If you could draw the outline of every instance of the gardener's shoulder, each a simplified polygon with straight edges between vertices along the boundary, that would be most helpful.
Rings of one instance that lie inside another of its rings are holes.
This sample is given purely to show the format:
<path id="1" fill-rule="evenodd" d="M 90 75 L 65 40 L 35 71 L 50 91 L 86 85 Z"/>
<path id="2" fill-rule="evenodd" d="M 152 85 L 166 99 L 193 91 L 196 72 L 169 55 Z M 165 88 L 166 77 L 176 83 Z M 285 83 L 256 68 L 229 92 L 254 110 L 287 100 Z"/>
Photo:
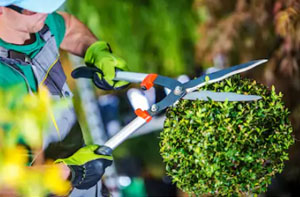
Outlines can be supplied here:
<path id="1" fill-rule="evenodd" d="M 63 17 L 59 14 L 56 12 L 49 14 L 46 19 L 45 23 L 49 28 L 51 32 L 54 36 L 58 47 L 59 47 L 65 35 L 66 28 L 65 25 L 65 21 Z"/>

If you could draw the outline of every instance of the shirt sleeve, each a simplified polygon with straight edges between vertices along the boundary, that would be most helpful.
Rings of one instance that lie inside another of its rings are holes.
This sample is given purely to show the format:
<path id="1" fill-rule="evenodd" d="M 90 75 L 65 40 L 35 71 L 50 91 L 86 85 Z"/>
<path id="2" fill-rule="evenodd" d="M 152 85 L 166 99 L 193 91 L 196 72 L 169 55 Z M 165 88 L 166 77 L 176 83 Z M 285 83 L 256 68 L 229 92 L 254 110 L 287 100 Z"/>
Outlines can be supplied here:
<path id="1" fill-rule="evenodd" d="M 47 24 L 52 34 L 54 35 L 58 49 L 60 46 L 60 45 L 64 38 L 66 29 L 65 22 L 62 16 L 59 14 L 55 12 L 53 13 L 48 15 L 47 20 L 46 18 L 45 24 Z"/>

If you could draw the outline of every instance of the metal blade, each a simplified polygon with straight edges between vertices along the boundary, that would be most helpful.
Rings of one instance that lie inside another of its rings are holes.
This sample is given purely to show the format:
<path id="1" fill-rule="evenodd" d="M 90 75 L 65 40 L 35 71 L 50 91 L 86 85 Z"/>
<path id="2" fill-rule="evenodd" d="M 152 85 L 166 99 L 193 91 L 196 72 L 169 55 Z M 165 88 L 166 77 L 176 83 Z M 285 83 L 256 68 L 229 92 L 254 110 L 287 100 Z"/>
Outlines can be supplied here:
<path id="1" fill-rule="evenodd" d="M 252 61 L 242 64 L 231 67 L 212 73 L 203 75 L 200 77 L 190 81 L 184 84 L 184 88 L 185 88 L 187 92 L 192 92 L 208 83 L 209 84 L 217 82 L 236 74 L 249 70 L 257 66 L 266 62 L 268 61 L 265 59 L 261 60 L 256 60 Z M 209 81 L 207 83 L 205 80 L 206 77 L 209 77 Z"/>
<path id="2" fill-rule="evenodd" d="M 203 91 L 199 91 L 197 92 L 193 92 L 189 93 L 183 97 L 183 99 L 192 100 L 203 100 L 208 101 L 208 97 L 209 98 L 215 101 L 227 101 L 225 100 L 232 101 L 253 101 L 261 99 L 261 97 L 256 95 L 246 95 L 234 93 L 226 92 L 221 92 Z"/>

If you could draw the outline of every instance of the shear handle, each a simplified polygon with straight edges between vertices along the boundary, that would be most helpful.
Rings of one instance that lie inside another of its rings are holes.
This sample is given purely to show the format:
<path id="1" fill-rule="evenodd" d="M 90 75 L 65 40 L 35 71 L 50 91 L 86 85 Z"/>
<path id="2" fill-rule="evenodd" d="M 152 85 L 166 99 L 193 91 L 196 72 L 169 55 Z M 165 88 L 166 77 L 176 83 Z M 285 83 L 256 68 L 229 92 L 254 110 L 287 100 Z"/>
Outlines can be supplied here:
<path id="1" fill-rule="evenodd" d="M 127 72 L 118 70 L 116 71 L 116 75 L 114 79 L 115 80 L 126 81 L 134 83 L 139 83 L 143 81 L 147 76 L 148 74 L 143 73 Z"/>

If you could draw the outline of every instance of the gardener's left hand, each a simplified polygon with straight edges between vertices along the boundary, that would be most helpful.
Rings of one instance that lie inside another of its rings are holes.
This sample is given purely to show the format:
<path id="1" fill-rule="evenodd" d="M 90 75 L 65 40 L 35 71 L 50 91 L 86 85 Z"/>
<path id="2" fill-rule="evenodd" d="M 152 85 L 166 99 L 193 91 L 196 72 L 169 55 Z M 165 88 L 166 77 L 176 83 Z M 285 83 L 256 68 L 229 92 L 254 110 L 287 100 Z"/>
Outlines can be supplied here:
<path id="1" fill-rule="evenodd" d="M 111 165 L 113 160 L 111 155 L 112 151 L 109 147 L 94 145 L 88 145 L 80 149 L 71 156 L 67 158 L 61 159 L 57 159 L 54 163 L 63 163 L 68 166 L 71 171 L 71 180 L 72 186 L 81 189 L 88 189 L 96 184 L 100 180 L 104 173 L 106 168 Z M 94 151 L 98 150 L 97 153 Z"/>

